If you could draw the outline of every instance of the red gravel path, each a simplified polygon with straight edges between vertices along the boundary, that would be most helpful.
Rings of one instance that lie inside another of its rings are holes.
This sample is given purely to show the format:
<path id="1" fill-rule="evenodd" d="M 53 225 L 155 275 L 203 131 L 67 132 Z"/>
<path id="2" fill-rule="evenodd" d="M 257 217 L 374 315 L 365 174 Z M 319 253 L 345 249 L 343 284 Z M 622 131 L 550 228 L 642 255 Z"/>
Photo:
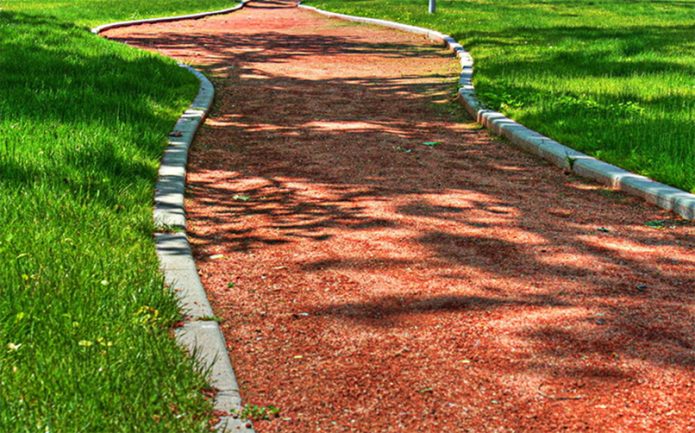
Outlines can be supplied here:
<path id="1" fill-rule="evenodd" d="M 209 19 L 129 28 L 110 32 L 110 36 L 199 64 L 217 79 L 217 103 L 193 150 L 190 169 L 189 222 L 201 275 L 223 325 L 246 403 L 280 406 L 283 418 L 257 423 L 258 432 L 695 432 L 694 225 L 676 222 L 660 230 L 644 225 L 647 221 L 674 217 L 649 205 L 570 176 L 485 134 L 458 114 L 462 110 L 450 102 L 457 64 L 449 54 L 410 34 L 328 19 L 278 3 L 253 3 L 245 11 Z M 433 148 L 421 144 L 427 141 L 442 142 Z"/>

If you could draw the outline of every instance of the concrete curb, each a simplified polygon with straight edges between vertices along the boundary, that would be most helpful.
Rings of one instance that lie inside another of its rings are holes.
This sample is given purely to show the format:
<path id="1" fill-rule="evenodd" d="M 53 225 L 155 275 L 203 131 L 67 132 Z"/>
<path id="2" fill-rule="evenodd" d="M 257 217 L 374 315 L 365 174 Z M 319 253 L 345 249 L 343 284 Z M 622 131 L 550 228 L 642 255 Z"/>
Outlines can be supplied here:
<path id="1" fill-rule="evenodd" d="M 184 15 L 146 19 L 125 21 L 110 23 L 95 27 L 91 29 L 92 33 L 97 34 L 112 29 L 136 25 L 157 23 L 177 21 L 193 19 L 198 19 L 216 15 L 230 13 L 240 9 L 250 0 L 243 0 L 241 4 L 234 7 L 220 10 Z"/>
<path id="2" fill-rule="evenodd" d="M 655 181 L 604 162 L 561 144 L 508 118 L 501 113 L 485 109 L 476 96 L 472 80 L 473 76 L 473 60 L 470 54 L 451 36 L 429 29 L 389 21 L 330 12 L 309 6 L 301 5 L 298 7 L 330 17 L 356 22 L 378 25 L 426 36 L 431 40 L 440 42 L 448 47 L 460 61 L 462 70 L 460 75 L 458 97 L 459 101 L 470 115 L 494 134 L 504 137 L 517 146 L 528 152 L 535 154 L 562 168 L 567 169 L 580 176 L 589 178 L 632 195 L 638 196 L 653 204 L 676 213 L 686 219 L 695 220 L 695 195 Z"/>
<path id="3" fill-rule="evenodd" d="M 186 223 L 184 205 L 186 170 L 189 149 L 197 131 L 207 115 L 214 98 L 214 86 L 201 72 L 187 65 L 180 64 L 200 81 L 199 92 L 189 107 L 180 117 L 169 136 L 168 145 L 163 154 L 155 187 L 153 218 L 157 232 L 154 236 L 156 250 L 165 282 L 176 294 L 185 317 L 184 325 L 176 330 L 176 342 L 187 349 L 207 372 L 210 385 L 217 390 L 213 409 L 226 413 L 233 410 L 241 411 L 242 405 L 238 384 L 232 367 L 223 334 L 218 324 L 214 319 L 213 312 L 199 277 L 185 229 Z M 142 24 L 194 19 L 233 12 L 244 7 L 247 0 L 233 8 L 197 14 L 121 22 L 103 25 L 92 29 L 93 33 L 98 34 L 109 29 Z M 222 416 L 215 428 L 218 433 L 255 433 L 249 422 L 230 416 Z"/>

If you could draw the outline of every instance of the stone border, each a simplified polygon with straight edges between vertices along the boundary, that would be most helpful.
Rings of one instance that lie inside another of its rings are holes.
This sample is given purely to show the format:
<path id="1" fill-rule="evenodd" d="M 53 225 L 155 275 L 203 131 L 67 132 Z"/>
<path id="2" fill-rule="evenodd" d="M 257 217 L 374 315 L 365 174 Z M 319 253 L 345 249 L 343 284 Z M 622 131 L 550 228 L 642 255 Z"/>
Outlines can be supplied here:
<path id="1" fill-rule="evenodd" d="M 249 0 L 242 0 L 240 5 L 225 9 L 213 11 L 192 14 L 175 16 L 161 17 L 146 19 L 125 21 L 110 23 L 95 27 L 91 29 L 92 33 L 97 34 L 112 29 L 136 25 L 158 23 L 177 21 L 192 19 L 198 19 L 216 15 L 231 13 L 242 8 Z"/>
<path id="2" fill-rule="evenodd" d="M 186 223 L 184 205 L 186 170 L 188 153 L 196 132 L 207 115 L 214 98 L 214 86 L 203 74 L 191 66 L 179 64 L 195 76 L 200 82 L 199 92 L 188 109 L 180 117 L 169 136 L 168 145 L 163 154 L 155 187 L 153 217 L 155 224 L 155 246 L 165 284 L 173 290 L 185 315 L 184 325 L 175 331 L 177 343 L 188 350 L 208 374 L 209 384 L 217 390 L 214 402 L 214 410 L 228 413 L 232 410 L 240 411 L 242 407 L 239 389 L 226 347 L 226 343 L 220 327 L 216 320 L 199 277 L 189 241 L 185 233 Z M 110 29 L 135 25 L 193 19 L 234 12 L 244 7 L 246 0 L 236 7 L 222 10 L 189 15 L 120 22 L 103 25 L 91 30 L 96 35 Z M 215 428 L 218 433 L 255 433 L 249 422 L 228 415 L 221 417 Z"/>
<path id="3" fill-rule="evenodd" d="M 657 206 L 672 211 L 689 220 L 695 220 L 695 195 L 636 174 L 599 160 L 561 144 L 508 118 L 501 113 L 486 109 L 476 97 L 472 80 L 473 76 L 473 60 L 470 54 L 451 36 L 429 29 L 378 19 L 354 16 L 326 11 L 311 6 L 299 5 L 302 9 L 310 10 L 329 17 L 363 23 L 379 25 L 425 36 L 431 40 L 440 42 L 448 47 L 460 61 L 462 71 L 460 75 L 458 97 L 459 101 L 470 115 L 494 134 L 502 136 L 524 150 L 541 157 L 558 166 L 580 176 L 589 178 L 632 195 L 636 195 Z"/>

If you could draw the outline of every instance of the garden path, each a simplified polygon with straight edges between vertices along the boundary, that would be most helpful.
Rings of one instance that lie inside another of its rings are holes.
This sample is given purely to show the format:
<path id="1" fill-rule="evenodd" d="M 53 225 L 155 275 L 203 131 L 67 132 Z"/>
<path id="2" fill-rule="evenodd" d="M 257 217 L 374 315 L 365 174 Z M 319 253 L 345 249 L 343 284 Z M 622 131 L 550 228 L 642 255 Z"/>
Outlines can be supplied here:
<path id="1" fill-rule="evenodd" d="M 678 221 L 646 222 L 673 219 L 671 214 L 563 172 L 492 137 L 465 118 L 453 99 L 458 64 L 449 53 L 418 36 L 376 27 L 332 20 L 279 1 L 252 2 L 240 12 L 206 19 L 126 28 L 108 32 L 107 36 L 199 65 L 215 82 L 218 92 L 215 106 L 191 153 L 187 209 L 190 235 L 202 279 L 223 326 L 245 402 L 280 407 L 282 418 L 257 423 L 258 432 L 502 432 L 617 431 L 681 432 L 693 427 L 695 364 L 693 317 L 695 277 L 695 226 Z"/>

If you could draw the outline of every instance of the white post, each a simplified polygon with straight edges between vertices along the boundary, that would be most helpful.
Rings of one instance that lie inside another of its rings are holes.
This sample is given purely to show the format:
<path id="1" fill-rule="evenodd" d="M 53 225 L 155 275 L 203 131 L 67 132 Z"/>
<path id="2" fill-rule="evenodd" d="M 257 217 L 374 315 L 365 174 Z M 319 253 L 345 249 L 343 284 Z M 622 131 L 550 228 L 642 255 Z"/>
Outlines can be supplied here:
<path id="1" fill-rule="evenodd" d="M 429 0 L 429 10 L 428 10 L 430 14 L 435 13 L 436 9 L 436 0 Z"/>

